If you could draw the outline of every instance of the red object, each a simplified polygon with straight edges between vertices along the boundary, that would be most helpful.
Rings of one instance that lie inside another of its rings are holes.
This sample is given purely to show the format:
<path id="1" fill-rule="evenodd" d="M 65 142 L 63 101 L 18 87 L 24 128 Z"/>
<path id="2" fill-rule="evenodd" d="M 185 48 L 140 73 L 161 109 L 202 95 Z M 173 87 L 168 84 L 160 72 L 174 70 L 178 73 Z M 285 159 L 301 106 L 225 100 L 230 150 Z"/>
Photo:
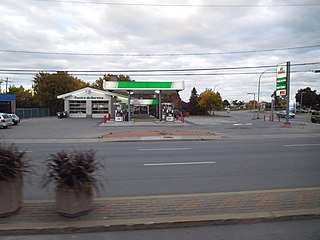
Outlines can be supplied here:
<path id="1" fill-rule="evenodd" d="M 184 124 L 184 116 L 183 117 L 182 115 L 181 120 Z"/>
<path id="2" fill-rule="evenodd" d="M 104 116 L 104 123 L 108 122 L 107 121 L 107 118 L 105 114 Z"/>
<path id="3" fill-rule="evenodd" d="M 266 116 L 264 114 L 264 121 L 266 121 Z"/>
<path id="4" fill-rule="evenodd" d="M 111 119 L 111 115 L 109 113 L 108 115 L 108 121 L 112 120 Z"/>

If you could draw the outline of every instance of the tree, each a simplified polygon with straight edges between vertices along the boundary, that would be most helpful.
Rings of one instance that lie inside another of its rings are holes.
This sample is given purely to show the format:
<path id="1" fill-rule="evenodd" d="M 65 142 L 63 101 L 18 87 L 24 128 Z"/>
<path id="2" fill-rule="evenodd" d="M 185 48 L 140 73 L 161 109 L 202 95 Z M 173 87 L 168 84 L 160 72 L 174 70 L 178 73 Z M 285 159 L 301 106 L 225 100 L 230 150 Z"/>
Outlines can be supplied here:
<path id="1" fill-rule="evenodd" d="M 208 111 L 212 112 L 215 110 L 220 110 L 222 106 L 222 99 L 219 93 L 220 92 L 214 93 L 212 89 L 207 89 L 199 95 L 199 105 L 203 108 L 205 109 L 205 114 L 209 113 L 208 112 Z"/>
<path id="2" fill-rule="evenodd" d="M 24 89 L 23 85 L 19 87 L 11 86 L 10 85 L 8 93 L 11 94 L 15 94 L 16 96 L 16 104 L 18 108 L 29 108 L 34 107 L 36 106 L 34 97 L 31 89 Z"/>
<path id="3" fill-rule="evenodd" d="M 230 105 L 230 104 L 228 100 L 224 100 L 222 103 L 223 108 L 229 107 Z"/>
<path id="4" fill-rule="evenodd" d="M 199 97 L 196 88 L 194 87 L 191 92 L 191 94 L 189 100 L 188 107 L 188 111 L 193 115 L 198 115 L 203 113 L 203 109 L 200 107 L 199 102 Z"/>
<path id="5" fill-rule="evenodd" d="M 88 86 L 88 84 L 70 75 L 66 72 L 59 72 L 51 74 L 47 73 L 39 72 L 35 77 L 33 81 L 34 83 L 34 94 L 36 102 L 38 103 L 40 107 L 49 108 L 50 115 L 54 115 L 58 111 L 63 111 L 63 100 L 58 100 L 57 96 L 65 93 L 81 89 Z"/>
<path id="6" fill-rule="evenodd" d="M 308 87 L 304 89 L 299 89 L 296 94 L 295 98 L 297 103 L 299 103 L 299 108 L 304 108 L 302 107 L 309 108 L 313 108 L 318 104 L 319 104 L 318 100 L 319 98 L 316 93 L 316 90 L 312 90 L 310 89 L 312 88 Z M 302 101 L 302 106 L 301 103 L 301 99 Z"/>
<path id="7" fill-rule="evenodd" d="M 91 87 L 94 88 L 102 90 L 104 90 L 103 87 L 103 82 L 106 81 L 133 81 L 135 80 L 131 80 L 129 76 L 123 75 L 115 75 L 107 74 L 109 75 L 104 74 L 102 78 L 101 77 L 95 81 L 95 82 L 91 84 Z"/>
<path id="8" fill-rule="evenodd" d="M 279 96 L 276 95 L 276 91 L 275 90 L 271 96 L 272 97 L 274 97 L 274 102 L 275 108 L 280 108 L 280 109 L 285 107 L 286 105 L 286 101 L 285 97 Z"/>

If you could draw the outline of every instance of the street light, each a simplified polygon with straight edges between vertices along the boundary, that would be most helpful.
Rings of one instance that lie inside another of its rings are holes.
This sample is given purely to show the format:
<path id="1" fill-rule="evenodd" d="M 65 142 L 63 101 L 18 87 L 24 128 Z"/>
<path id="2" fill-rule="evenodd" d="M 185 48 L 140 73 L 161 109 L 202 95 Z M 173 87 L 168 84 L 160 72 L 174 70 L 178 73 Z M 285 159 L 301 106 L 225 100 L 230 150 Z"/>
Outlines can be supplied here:
<path id="1" fill-rule="evenodd" d="M 261 79 L 262 75 L 269 70 L 271 69 L 268 69 L 264 71 L 260 74 L 258 84 L 258 100 L 257 98 L 258 108 L 257 119 L 259 119 L 260 109 L 260 93 Z"/>
<path id="2" fill-rule="evenodd" d="M 254 95 L 254 108 L 253 119 L 255 119 L 255 93 L 248 93 L 248 95 Z"/>
<path id="3" fill-rule="evenodd" d="M 216 87 L 220 85 L 223 85 L 221 84 L 216 84 L 214 88 L 213 92 L 215 92 Z"/>

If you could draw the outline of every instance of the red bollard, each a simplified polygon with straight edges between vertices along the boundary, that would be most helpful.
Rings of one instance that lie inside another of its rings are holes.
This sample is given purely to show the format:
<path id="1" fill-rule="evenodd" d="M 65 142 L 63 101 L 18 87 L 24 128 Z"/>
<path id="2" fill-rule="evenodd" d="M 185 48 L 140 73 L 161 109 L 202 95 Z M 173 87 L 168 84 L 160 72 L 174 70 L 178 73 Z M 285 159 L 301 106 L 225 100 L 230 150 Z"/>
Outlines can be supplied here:
<path id="1" fill-rule="evenodd" d="M 182 115 L 181 120 L 184 124 L 184 116 L 183 117 Z"/>
<path id="2" fill-rule="evenodd" d="M 108 121 L 112 120 L 111 119 L 111 115 L 109 113 L 108 115 Z"/>
<path id="3" fill-rule="evenodd" d="M 105 114 L 104 116 L 104 124 L 106 124 L 107 120 L 107 118 Z"/>
<path id="4" fill-rule="evenodd" d="M 278 120 L 280 123 L 280 116 L 278 116 Z"/>

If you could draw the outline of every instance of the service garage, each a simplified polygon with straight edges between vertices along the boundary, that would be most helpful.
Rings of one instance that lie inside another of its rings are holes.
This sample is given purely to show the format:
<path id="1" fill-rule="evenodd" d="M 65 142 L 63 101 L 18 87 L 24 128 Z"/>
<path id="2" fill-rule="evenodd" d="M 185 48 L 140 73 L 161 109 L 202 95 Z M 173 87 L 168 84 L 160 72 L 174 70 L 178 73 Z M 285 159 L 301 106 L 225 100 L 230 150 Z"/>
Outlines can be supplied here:
<path id="1" fill-rule="evenodd" d="M 110 114 L 111 118 L 115 117 L 114 116 L 114 104 L 116 101 L 117 94 L 112 93 L 108 91 L 104 91 L 91 88 L 87 87 L 76 91 L 57 96 L 58 99 L 64 99 L 64 110 L 68 112 L 70 118 L 102 118 L 106 115 Z"/>

